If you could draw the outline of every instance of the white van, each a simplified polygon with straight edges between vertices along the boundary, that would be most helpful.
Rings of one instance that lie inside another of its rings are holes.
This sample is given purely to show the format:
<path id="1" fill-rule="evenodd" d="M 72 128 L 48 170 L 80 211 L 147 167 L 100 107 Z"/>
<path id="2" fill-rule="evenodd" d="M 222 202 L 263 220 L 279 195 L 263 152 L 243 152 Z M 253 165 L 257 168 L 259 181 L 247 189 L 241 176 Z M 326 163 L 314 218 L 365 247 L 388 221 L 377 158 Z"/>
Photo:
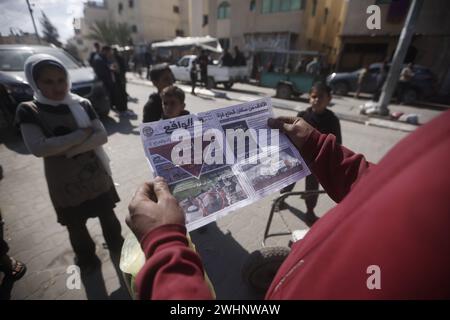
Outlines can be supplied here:
<path id="1" fill-rule="evenodd" d="M 247 82 L 249 78 L 249 70 L 247 66 L 225 67 L 214 64 L 212 65 L 208 65 L 208 72 L 207 87 L 210 89 L 215 88 L 217 84 L 222 84 L 226 89 L 230 89 L 235 82 Z M 170 67 L 177 81 L 187 82 L 191 82 L 190 72 L 192 68 L 192 64 L 196 57 L 195 55 L 185 55 L 175 65 L 171 65 Z M 200 81 L 200 75 L 197 76 L 198 80 Z"/>

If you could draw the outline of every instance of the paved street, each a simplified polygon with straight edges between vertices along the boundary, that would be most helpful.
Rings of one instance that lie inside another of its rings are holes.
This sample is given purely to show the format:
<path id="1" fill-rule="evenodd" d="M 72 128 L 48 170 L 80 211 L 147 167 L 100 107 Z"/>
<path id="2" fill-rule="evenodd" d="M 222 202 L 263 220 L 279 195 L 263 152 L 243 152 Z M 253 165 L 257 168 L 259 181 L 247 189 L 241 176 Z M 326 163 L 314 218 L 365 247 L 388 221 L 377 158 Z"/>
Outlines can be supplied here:
<path id="1" fill-rule="evenodd" d="M 27 264 L 28 271 L 25 277 L 14 285 L 11 291 L 11 299 L 127 299 L 126 290 L 119 280 L 118 274 L 103 244 L 104 240 L 97 220 L 90 220 L 87 225 L 97 245 L 97 253 L 103 263 L 101 272 L 83 279 L 82 290 L 67 290 L 67 267 L 73 263 L 73 254 L 65 228 L 57 224 L 55 213 L 50 201 L 44 176 L 42 160 L 28 154 L 21 140 L 15 135 L 2 132 L 0 137 L 0 163 L 3 167 L 5 177 L 0 183 L 0 205 L 6 224 L 6 236 L 11 248 L 11 254 Z M 241 266 L 249 254 L 260 247 L 266 221 L 274 195 L 231 214 L 208 227 L 205 233 L 192 232 L 192 237 L 205 263 L 206 270 L 212 281 L 219 299 L 240 299 L 261 297 L 247 289 L 241 278 Z M 138 103 L 129 103 L 129 108 L 136 112 L 138 119 L 119 118 L 112 112 L 104 122 L 109 134 L 109 140 L 106 149 L 112 161 L 112 169 L 118 192 L 122 200 L 116 209 L 116 213 L 122 223 L 124 236 L 129 232 L 125 224 L 128 204 L 138 185 L 150 177 L 139 135 L 138 128 L 142 118 L 142 108 L 148 96 L 155 89 L 143 80 L 140 84 L 128 84 L 128 94 L 138 99 Z M 363 125 L 352 121 L 341 121 L 344 145 L 357 152 L 363 153 L 369 161 L 378 162 L 388 150 L 408 133 L 403 131 Z M 187 109 L 193 113 L 231 105 L 250 98 L 257 98 L 265 93 L 252 86 L 237 86 L 226 96 L 219 97 L 207 93 L 196 96 L 187 95 Z M 317 212 L 321 216 L 335 204 L 324 195 L 319 201 Z M 287 211 L 284 213 L 291 228 L 305 228 L 304 223 Z M 343 111 L 351 107 L 346 101 L 351 98 L 335 98 L 336 110 Z M 274 108 L 277 115 L 295 115 L 295 111 L 282 106 Z M 288 203 L 302 211 L 306 208 L 300 199 L 289 199 Z M 306 108 L 307 104 L 299 100 L 284 103 L 298 109 Z M 273 232 L 283 231 L 283 225 L 276 216 Z M 268 244 L 287 245 L 288 238 L 278 238 Z M 428 120 L 440 112 L 423 110 Z M 304 187 L 302 182 L 295 187 L 300 191 Z"/>

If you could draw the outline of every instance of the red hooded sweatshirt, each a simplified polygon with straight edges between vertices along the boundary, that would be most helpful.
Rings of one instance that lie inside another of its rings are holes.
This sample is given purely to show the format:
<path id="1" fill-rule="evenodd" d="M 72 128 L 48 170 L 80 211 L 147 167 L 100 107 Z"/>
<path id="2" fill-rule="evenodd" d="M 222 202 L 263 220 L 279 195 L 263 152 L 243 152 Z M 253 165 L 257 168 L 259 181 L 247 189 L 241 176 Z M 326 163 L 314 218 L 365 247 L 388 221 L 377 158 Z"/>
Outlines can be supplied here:
<path id="1" fill-rule="evenodd" d="M 450 298 L 450 110 L 414 132 L 399 143 L 376 165 L 368 163 L 365 158 L 337 144 L 334 136 L 321 134 L 317 131 L 311 132 L 301 152 L 327 193 L 338 204 L 314 225 L 304 239 L 294 244 L 291 253 L 279 270 L 266 295 L 266 299 L 429 299 Z M 203 276 L 203 267 L 199 256 L 187 246 L 186 229 L 179 225 L 166 225 L 149 232 L 141 241 L 147 260 L 136 280 L 139 299 L 210 299 L 211 295 Z"/>

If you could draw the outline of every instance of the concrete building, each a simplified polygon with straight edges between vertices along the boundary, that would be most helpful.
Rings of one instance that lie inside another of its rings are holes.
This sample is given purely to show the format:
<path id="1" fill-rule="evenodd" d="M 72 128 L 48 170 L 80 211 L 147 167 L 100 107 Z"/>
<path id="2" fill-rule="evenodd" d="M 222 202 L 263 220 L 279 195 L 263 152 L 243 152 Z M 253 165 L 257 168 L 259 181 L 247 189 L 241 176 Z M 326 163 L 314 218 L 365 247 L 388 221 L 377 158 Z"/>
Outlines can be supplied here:
<path id="1" fill-rule="evenodd" d="M 170 39 L 179 36 L 189 35 L 189 21 L 188 17 L 189 11 L 189 5 L 180 0 L 167 0 L 163 1 L 153 0 L 107 0 L 105 3 L 107 4 L 111 20 L 117 22 L 125 23 L 129 24 L 132 31 L 133 42 L 136 44 L 145 43 Z"/>
<path id="2" fill-rule="evenodd" d="M 89 1 L 85 3 L 84 10 L 84 16 L 76 21 L 74 26 L 75 30 L 75 37 L 69 41 L 77 46 L 84 60 L 92 49 L 93 41 L 88 39 L 88 36 L 91 32 L 91 27 L 98 21 L 106 21 L 116 23 L 125 23 L 129 25 L 133 44 L 138 45 L 147 45 L 153 42 L 173 39 L 177 36 L 199 36 L 206 35 L 207 29 L 203 15 L 205 8 L 208 4 L 206 0 L 167 0 L 163 1 L 157 0 L 104 0 L 103 3 L 94 1 Z"/>
<path id="3" fill-rule="evenodd" d="M 323 60 L 332 70 L 345 71 L 354 70 L 364 65 L 389 59 L 393 56 L 406 18 L 411 0 L 233 0 L 208 0 L 208 33 L 212 36 L 219 38 L 223 47 L 240 46 L 250 56 L 258 60 L 259 65 L 269 65 L 284 66 L 296 61 L 286 61 L 286 55 L 270 53 L 271 50 L 280 52 L 293 50 L 318 51 L 323 55 Z M 440 83 L 449 82 L 450 56 L 450 20 L 448 16 L 450 9 L 450 0 L 426 0 L 421 11 L 407 60 L 429 67 L 437 76 Z M 375 4 L 379 6 L 381 29 L 370 30 L 367 26 L 367 21 L 370 15 L 367 11 L 368 7 Z"/>
<path id="4" fill-rule="evenodd" d="M 246 55 L 252 70 L 252 77 L 257 78 L 262 67 L 273 67 L 277 70 L 295 66 L 296 61 L 299 57 L 291 52 L 305 48 L 306 38 L 304 33 L 306 0 L 209 0 L 208 14 L 209 22 L 209 34 L 219 39 L 223 48 L 238 46 Z"/>
<path id="5" fill-rule="evenodd" d="M 342 49 L 338 65 L 342 69 L 350 69 L 375 59 L 380 60 L 391 57 L 395 51 L 400 33 L 403 27 L 410 4 L 410 0 L 400 0 L 393 2 L 388 1 L 384 4 L 379 4 L 381 11 L 381 29 L 369 30 L 366 25 L 368 15 L 366 11 L 368 6 L 374 3 L 370 0 L 348 1 L 345 22 L 340 35 L 342 43 Z M 435 63 L 440 64 L 445 57 L 439 57 L 431 52 L 439 49 L 440 45 L 446 43 L 448 49 L 450 37 L 450 21 L 447 16 L 450 11 L 450 2 L 443 0 L 426 0 L 422 6 L 408 60 L 418 60 L 429 65 Z"/>
<path id="6" fill-rule="evenodd" d="M 187 2 L 191 3 L 191 9 L 189 14 L 190 26 L 190 31 L 189 36 L 205 36 L 209 35 L 209 0 L 192 0 Z"/>
<path id="7" fill-rule="evenodd" d="M 249 1 L 235 0 L 209 0 L 208 16 L 209 16 L 209 34 L 220 39 L 222 46 L 228 47 L 237 45 L 249 51 L 277 49 L 292 50 L 298 49 L 304 40 L 301 36 L 301 31 L 304 24 L 304 10 L 305 0 L 288 0 L 284 1 L 274 0 L 253 0 Z"/>
<path id="8" fill-rule="evenodd" d="M 87 61 L 90 54 L 93 49 L 93 43 L 96 41 L 88 39 L 88 36 L 91 32 L 91 27 L 98 21 L 109 21 L 109 12 L 106 4 L 102 4 L 94 1 L 89 1 L 84 4 L 83 17 L 81 18 L 75 19 L 73 24 L 75 33 L 74 37 L 68 40 L 68 44 L 74 45 L 77 49 L 81 60 Z"/>
<path id="9" fill-rule="evenodd" d="M 339 37 L 338 55 L 336 61 L 336 70 L 354 70 L 366 64 L 391 59 L 395 51 L 409 8 L 411 0 L 383 1 L 376 1 L 381 9 L 381 29 L 369 30 L 366 23 L 369 15 L 365 12 L 369 6 L 374 4 L 374 0 L 349 0 L 343 9 L 345 18 Z M 413 62 L 430 68 L 437 77 L 439 87 L 444 91 L 450 92 L 450 21 L 448 14 L 450 10 L 450 2 L 446 0 L 425 0 L 417 22 L 414 36 L 406 58 L 406 62 Z"/>
<path id="10" fill-rule="evenodd" d="M 223 46 L 232 46 L 237 45 L 256 58 L 259 65 L 274 65 L 278 67 L 288 66 L 293 67 L 302 57 L 291 51 L 308 51 L 312 54 L 317 53 L 324 55 L 324 61 L 331 65 L 335 65 L 341 43 L 339 35 L 343 27 L 347 12 L 346 8 L 348 0 L 251 0 L 247 1 L 235 0 L 209 0 L 209 32 L 211 36 L 219 37 Z M 284 52 L 291 52 L 288 59 L 286 54 L 277 54 L 273 51 Z M 307 60 L 313 57 L 306 57 Z"/>
<path id="11" fill-rule="evenodd" d="M 105 0 L 103 5 L 107 12 L 107 19 L 116 23 L 126 23 L 131 27 L 133 43 L 147 43 L 171 39 L 177 36 L 200 36 L 202 31 L 199 23 L 202 19 L 203 10 L 202 3 L 203 0 L 167 0 L 163 1 L 155 0 Z M 106 18 L 93 7 L 87 6 L 85 13 L 85 17 L 90 14 L 98 17 L 88 20 L 98 21 Z"/>
<path id="12" fill-rule="evenodd" d="M 305 23 L 304 28 L 306 40 L 303 50 L 307 50 L 320 51 L 324 56 L 324 62 L 330 65 L 335 65 L 341 45 L 341 40 L 339 36 L 342 31 L 346 17 L 348 1 L 342 0 L 310 0 L 306 2 L 305 11 Z"/>

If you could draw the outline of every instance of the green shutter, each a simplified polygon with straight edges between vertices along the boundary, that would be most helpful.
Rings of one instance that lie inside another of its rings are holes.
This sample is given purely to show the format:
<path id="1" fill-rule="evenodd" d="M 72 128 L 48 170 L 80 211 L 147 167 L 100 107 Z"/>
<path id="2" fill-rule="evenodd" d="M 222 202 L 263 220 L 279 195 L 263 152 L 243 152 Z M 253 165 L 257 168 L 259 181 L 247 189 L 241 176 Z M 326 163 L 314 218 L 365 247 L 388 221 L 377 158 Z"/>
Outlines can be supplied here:
<path id="1" fill-rule="evenodd" d="M 262 11 L 262 13 L 270 13 L 271 9 L 271 0 L 263 0 Z"/>
<path id="2" fill-rule="evenodd" d="M 291 0 L 281 0 L 281 11 L 283 12 L 290 11 L 290 4 Z"/>
<path id="3" fill-rule="evenodd" d="M 301 2 L 303 1 L 299 0 L 291 0 L 291 11 L 300 10 L 301 8 Z"/>
<path id="4" fill-rule="evenodd" d="M 279 12 L 280 10 L 281 4 L 281 0 L 272 0 L 271 12 Z"/>

